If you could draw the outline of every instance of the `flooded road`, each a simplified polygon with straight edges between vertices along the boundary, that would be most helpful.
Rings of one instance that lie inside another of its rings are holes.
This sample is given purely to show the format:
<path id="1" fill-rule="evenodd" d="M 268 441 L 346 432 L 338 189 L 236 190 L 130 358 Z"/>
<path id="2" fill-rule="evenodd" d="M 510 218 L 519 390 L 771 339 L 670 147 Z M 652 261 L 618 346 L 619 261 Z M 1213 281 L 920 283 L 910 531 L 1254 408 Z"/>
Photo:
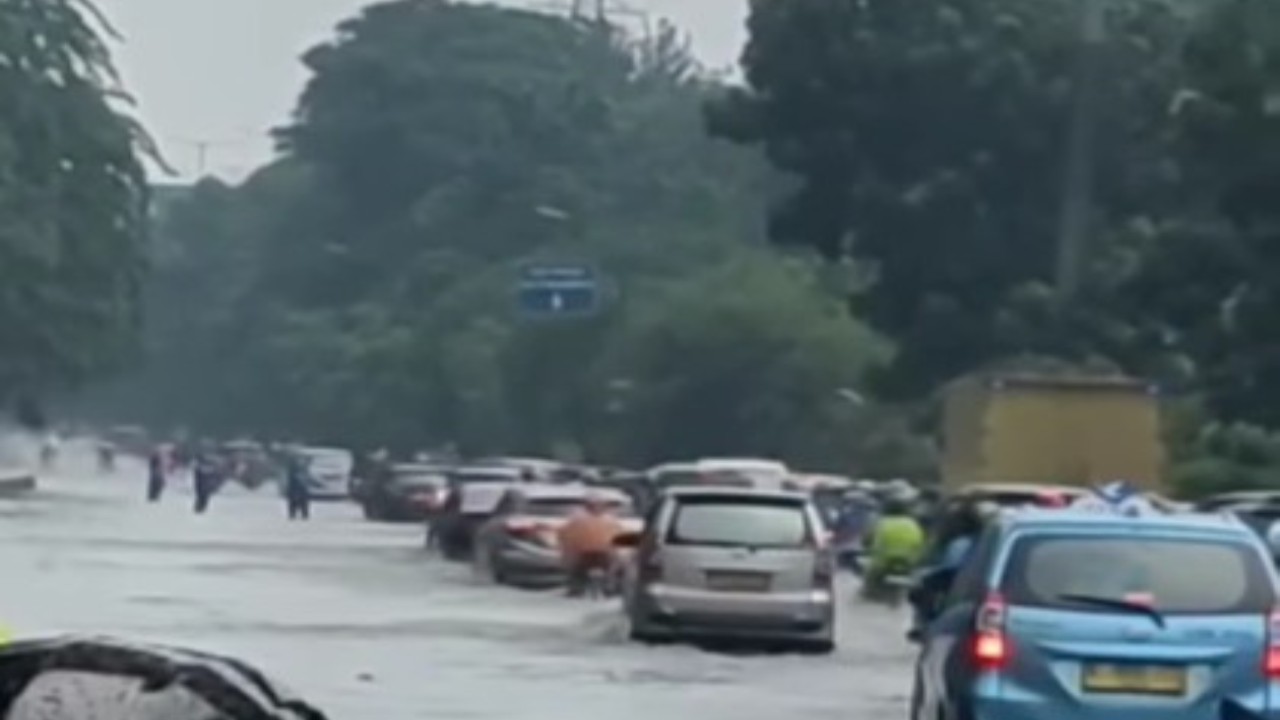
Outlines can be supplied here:
<path id="1" fill-rule="evenodd" d="M 282 502 L 271 493 L 230 492 L 217 497 L 207 516 L 192 515 L 189 494 L 179 488 L 154 507 L 142 502 L 142 468 L 122 467 L 118 477 L 103 480 L 84 474 L 44 480 L 40 493 L 28 499 L 0 502 L 0 617 L 22 636 L 67 632 L 103 633 L 185 645 L 235 655 L 259 665 L 327 711 L 334 720 L 407 720 L 419 718 L 542 720 L 589 717 L 612 720 L 661 716 L 707 720 L 883 720 L 905 717 L 911 651 L 902 638 L 902 615 L 845 601 L 839 651 L 831 657 L 718 655 L 684 647 L 646 647 L 627 644 L 620 615 L 612 604 L 477 585 L 467 569 L 425 557 L 418 527 L 367 524 L 352 504 L 317 504 L 311 523 L 287 523 Z"/>

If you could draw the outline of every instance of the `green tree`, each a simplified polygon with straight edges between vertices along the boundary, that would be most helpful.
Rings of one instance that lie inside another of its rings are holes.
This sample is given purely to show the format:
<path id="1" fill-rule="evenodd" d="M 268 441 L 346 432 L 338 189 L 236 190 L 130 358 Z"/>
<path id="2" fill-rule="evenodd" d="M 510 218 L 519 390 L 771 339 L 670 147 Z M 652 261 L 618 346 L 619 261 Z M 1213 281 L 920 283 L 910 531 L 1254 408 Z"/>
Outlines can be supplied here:
<path id="1" fill-rule="evenodd" d="M 1212 200 L 1215 224 L 1207 224 L 1179 248 L 1184 252 L 1166 254 L 1165 275 L 1183 290 L 1182 315 L 1197 327 L 1198 355 L 1202 359 L 1205 390 L 1215 411 L 1230 418 L 1280 426 L 1280 412 L 1270 400 L 1280 389 L 1280 321 L 1274 311 L 1280 301 L 1280 209 L 1275 200 L 1280 189 L 1280 92 L 1276 79 L 1280 58 L 1280 9 L 1253 0 L 1227 0 L 1212 5 L 1186 48 L 1187 86 L 1176 105 L 1199 196 Z"/>
<path id="2" fill-rule="evenodd" d="M 840 303 L 820 287 L 812 268 L 801 262 L 780 264 L 768 254 L 747 253 L 722 266 L 706 268 L 634 308 L 635 319 L 596 371 L 597 383 L 625 382 L 624 392 L 596 410 L 600 427 L 619 426 L 628 459 L 637 462 L 715 455 L 768 455 L 846 470 L 853 466 L 854 428 L 850 392 L 859 393 L 866 370 L 889 357 L 885 341 L 848 319 Z"/>
<path id="3" fill-rule="evenodd" d="M 733 146 L 704 137 L 699 109 L 708 84 L 696 75 L 673 29 L 665 29 L 650 43 L 635 43 L 608 27 L 582 25 L 535 13 L 439 2 L 397 2 L 373 6 L 341 27 L 335 39 L 306 56 L 314 72 L 292 125 L 281 133 L 283 158 L 235 189 L 204 183 L 158 221 L 158 270 L 148 293 L 153 313 L 147 373 L 118 394 L 157 398 L 156 408 L 140 409 L 150 422 L 168 425 L 190 422 L 209 430 L 299 434 L 359 443 L 457 441 L 471 449 L 541 451 L 579 433 L 585 422 L 581 369 L 605 346 L 615 318 L 609 312 L 590 322 L 526 324 L 513 307 L 513 290 L 521 263 L 567 259 L 594 262 L 609 277 L 610 292 L 627 296 L 634 281 L 690 273 L 762 237 L 756 206 L 763 167 Z M 364 166 L 365 157 L 377 157 L 375 173 Z"/>
<path id="4" fill-rule="evenodd" d="M 116 366 L 133 349 L 139 325 L 139 297 L 146 255 L 146 185 L 139 157 L 150 148 L 139 126 L 120 111 L 122 99 L 102 37 L 107 28 L 90 3 L 73 0 L 9 0 L 0 7 L 0 140 L 0 314 L 0 399 L 11 401 L 18 395 L 36 397 L 69 387 Z"/>
<path id="5" fill-rule="evenodd" d="M 1053 350 L 1061 335 L 1008 335 L 1009 313 L 1023 312 L 1013 300 L 1052 278 L 1066 129 L 1071 107 L 1080 4 L 1066 0 L 977 0 L 917 3 L 804 0 L 783 3 L 757 0 L 751 3 L 750 41 L 742 57 L 747 86 L 730 92 L 707 111 L 713 133 L 765 149 L 773 165 L 797 178 L 799 186 L 773 212 L 771 234 L 777 242 L 816 247 L 829 257 L 855 257 L 871 269 L 875 280 L 855 298 L 854 310 L 897 341 L 900 352 L 882 387 L 890 393 L 914 396 L 990 358 L 1017 352 Z M 1110 40 L 1104 49 L 1103 101 L 1098 174 L 1103 220 L 1124 220 L 1161 198 L 1164 187 L 1161 119 L 1172 91 L 1184 21 L 1162 1 L 1128 0 L 1108 4 Z"/>

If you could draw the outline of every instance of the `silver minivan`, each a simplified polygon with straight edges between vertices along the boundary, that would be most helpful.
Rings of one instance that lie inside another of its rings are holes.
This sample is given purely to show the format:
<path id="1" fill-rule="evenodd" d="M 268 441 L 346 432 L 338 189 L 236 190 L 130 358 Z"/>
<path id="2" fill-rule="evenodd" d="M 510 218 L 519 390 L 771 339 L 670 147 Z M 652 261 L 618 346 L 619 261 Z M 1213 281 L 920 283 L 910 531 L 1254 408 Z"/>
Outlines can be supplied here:
<path id="1" fill-rule="evenodd" d="M 806 495 L 792 492 L 720 487 L 686 487 L 670 489 L 650 512 L 643 532 L 619 537 L 617 545 L 634 549 L 626 572 L 625 603 L 633 639 L 645 642 L 680 639 L 744 639 L 786 643 L 811 652 L 827 653 L 834 648 L 833 560 L 818 513 Z"/>

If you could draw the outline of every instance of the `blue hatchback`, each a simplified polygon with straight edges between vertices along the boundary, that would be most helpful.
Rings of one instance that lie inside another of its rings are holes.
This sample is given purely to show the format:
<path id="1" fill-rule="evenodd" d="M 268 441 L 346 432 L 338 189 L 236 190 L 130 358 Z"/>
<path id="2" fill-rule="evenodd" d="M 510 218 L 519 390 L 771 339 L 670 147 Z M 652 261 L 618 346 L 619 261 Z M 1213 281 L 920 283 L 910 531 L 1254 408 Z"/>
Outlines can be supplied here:
<path id="1" fill-rule="evenodd" d="M 1164 515 L 1129 517 L 1069 510 L 1023 510 L 1002 515 L 987 528 L 953 583 L 949 596 L 926 627 L 917 664 L 911 712 L 914 720 L 1218 720 L 1223 702 L 1232 702 L 1269 720 L 1280 720 L 1280 614 L 1276 613 L 1277 577 L 1263 543 L 1242 522 L 1225 515 Z"/>

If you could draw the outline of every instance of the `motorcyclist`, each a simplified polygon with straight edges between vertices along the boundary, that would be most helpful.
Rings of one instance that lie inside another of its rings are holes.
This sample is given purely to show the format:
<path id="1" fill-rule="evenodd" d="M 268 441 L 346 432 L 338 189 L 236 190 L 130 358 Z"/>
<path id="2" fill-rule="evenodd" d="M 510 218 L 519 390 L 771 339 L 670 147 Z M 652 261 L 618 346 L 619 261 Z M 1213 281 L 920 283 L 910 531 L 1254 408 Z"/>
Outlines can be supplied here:
<path id="1" fill-rule="evenodd" d="M 865 548 L 866 540 L 875 526 L 878 513 L 878 504 L 866 493 L 851 492 L 846 494 L 833 526 L 833 539 L 841 565 L 856 573 L 861 573 L 861 556 Z"/>
<path id="2" fill-rule="evenodd" d="M 914 640 L 920 636 L 926 619 L 939 604 L 949 591 L 956 574 L 964 564 L 987 523 L 999 513 L 999 507 L 993 503 L 983 501 L 971 504 L 961 510 L 951 537 L 946 543 L 937 561 L 922 569 L 918 575 L 909 599 L 913 608 L 912 624 L 908 631 L 908 638 Z"/>
<path id="3" fill-rule="evenodd" d="M 568 575 L 567 590 L 570 597 L 583 595 L 592 570 L 602 570 L 607 574 L 613 571 L 615 555 L 613 542 L 622 531 L 622 526 L 612 512 L 610 504 L 602 497 L 596 494 L 592 494 L 587 497 L 581 510 L 559 529 L 558 538 L 562 561 Z"/>
<path id="4" fill-rule="evenodd" d="M 887 576 L 897 568 L 907 572 L 913 570 L 923 555 L 926 539 L 922 528 L 912 513 L 914 496 L 900 492 L 887 497 L 884 501 L 882 515 L 875 525 L 869 547 L 869 563 L 866 570 L 864 588 L 872 589 L 880 586 Z"/>

